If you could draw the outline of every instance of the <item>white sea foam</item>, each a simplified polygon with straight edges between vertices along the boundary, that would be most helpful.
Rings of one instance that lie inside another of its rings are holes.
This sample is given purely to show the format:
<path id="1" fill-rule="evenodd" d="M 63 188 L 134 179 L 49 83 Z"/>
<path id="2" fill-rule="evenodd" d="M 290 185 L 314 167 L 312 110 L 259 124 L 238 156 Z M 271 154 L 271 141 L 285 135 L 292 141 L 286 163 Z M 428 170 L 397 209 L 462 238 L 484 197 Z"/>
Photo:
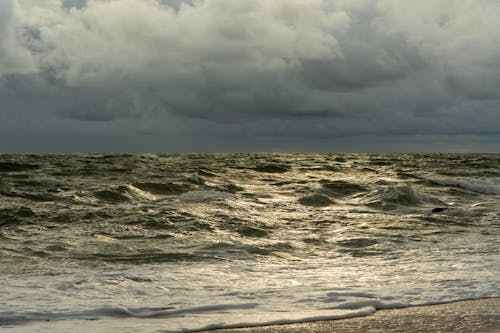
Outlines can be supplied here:
<path id="1" fill-rule="evenodd" d="M 461 179 L 436 179 L 435 182 L 442 185 L 451 186 L 456 186 L 473 191 L 474 192 L 485 194 L 500 195 L 500 180 L 498 181 L 493 180 L 489 179 L 467 179 L 469 180 Z"/>
<path id="2" fill-rule="evenodd" d="M 130 198 L 134 200 L 145 201 L 151 201 L 156 200 L 159 198 L 157 196 L 149 192 L 144 191 L 136 187 L 131 185 L 126 186 L 127 190 L 127 194 Z"/>
<path id="3" fill-rule="evenodd" d="M 85 320 L 84 330 L 79 331 L 77 326 L 73 332 L 108 332 L 110 327 L 119 332 L 121 327 L 130 332 L 185 332 L 209 328 L 250 326 L 345 318 L 369 314 L 380 309 L 429 304 L 482 297 L 500 296 L 500 269 L 495 265 L 498 255 L 469 257 L 466 262 L 460 262 L 459 257 L 445 262 L 438 252 L 416 258 L 414 253 L 408 253 L 396 263 L 388 264 L 385 259 L 332 261 L 309 261 L 299 265 L 268 263 L 196 263 L 180 265 L 164 264 L 131 268 L 125 273 L 108 271 L 106 267 L 81 266 L 79 270 L 21 277 L 11 276 L 4 282 L 2 292 L 12 295 L 10 311 L 0 311 L 0 325 L 14 325 L 15 329 L 23 328 L 24 332 L 66 332 L 69 325 Z M 41 295 L 39 289 L 42 285 L 49 293 Z M 475 271 L 474 281 L 469 278 L 471 268 Z M 27 304 L 38 304 L 33 309 Z M 10 332 L 7 326 L 5 332 Z"/>

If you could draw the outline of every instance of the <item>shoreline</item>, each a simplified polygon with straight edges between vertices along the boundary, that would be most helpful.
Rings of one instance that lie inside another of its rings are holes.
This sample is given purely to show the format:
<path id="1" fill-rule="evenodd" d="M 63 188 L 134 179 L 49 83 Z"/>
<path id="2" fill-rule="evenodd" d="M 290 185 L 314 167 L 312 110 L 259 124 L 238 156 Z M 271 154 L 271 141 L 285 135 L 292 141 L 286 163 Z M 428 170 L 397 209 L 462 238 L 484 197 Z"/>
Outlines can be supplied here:
<path id="1" fill-rule="evenodd" d="M 460 333 L 500 333 L 500 298 L 486 298 L 488 299 L 467 300 L 441 304 L 417 306 L 393 309 L 383 309 L 366 316 L 342 319 L 277 325 L 234 328 L 225 328 L 196 331 L 200 333 L 302 333 L 342 333 L 365 332 L 381 333 L 390 332 L 408 332 L 443 333 L 447 332 Z"/>

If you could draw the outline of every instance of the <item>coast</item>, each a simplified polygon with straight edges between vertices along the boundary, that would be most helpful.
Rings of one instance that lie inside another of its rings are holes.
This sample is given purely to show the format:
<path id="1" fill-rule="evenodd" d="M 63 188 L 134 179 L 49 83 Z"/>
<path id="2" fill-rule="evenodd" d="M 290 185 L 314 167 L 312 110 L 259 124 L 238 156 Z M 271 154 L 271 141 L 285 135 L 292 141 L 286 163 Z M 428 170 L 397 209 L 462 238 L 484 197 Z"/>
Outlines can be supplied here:
<path id="1" fill-rule="evenodd" d="M 500 298 L 491 298 L 456 302 L 436 305 L 410 307 L 406 308 L 380 310 L 371 315 L 346 319 L 267 326 L 209 330 L 199 332 L 208 333 L 339 333 L 368 332 L 372 333 L 403 332 L 448 333 L 500 333 Z"/>

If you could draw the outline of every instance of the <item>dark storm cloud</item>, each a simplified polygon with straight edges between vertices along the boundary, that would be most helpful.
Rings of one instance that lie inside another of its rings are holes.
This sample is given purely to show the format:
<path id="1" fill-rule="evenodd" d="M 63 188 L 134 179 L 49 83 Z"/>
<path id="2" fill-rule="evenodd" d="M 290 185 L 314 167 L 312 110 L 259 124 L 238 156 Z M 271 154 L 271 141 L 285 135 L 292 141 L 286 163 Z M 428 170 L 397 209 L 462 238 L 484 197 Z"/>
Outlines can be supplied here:
<path id="1" fill-rule="evenodd" d="M 500 4 L 484 0 L 403 2 L 398 0 L 211 0 L 197 1 L 165 0 L 5 0 L 0 5 L 0 106 L 4 115 L 23 114 L 28 120 L 35 113 L 42 118 L 81 123 L 139 122 L 147 132 L 158 134 L 184 122 L 192 127 L 194 137 L 222 131 L 231 135 L 269 135 L 329 138 L 362 135 L 384 136 L 405 135 L 497 135 L 496 124 L 500 123 L 498 108 L 500 95 Z M 170 119 L 162 126 L 156 126 L 159 120 Z M 111 125 L 106 131 L 120 130 Z"/>

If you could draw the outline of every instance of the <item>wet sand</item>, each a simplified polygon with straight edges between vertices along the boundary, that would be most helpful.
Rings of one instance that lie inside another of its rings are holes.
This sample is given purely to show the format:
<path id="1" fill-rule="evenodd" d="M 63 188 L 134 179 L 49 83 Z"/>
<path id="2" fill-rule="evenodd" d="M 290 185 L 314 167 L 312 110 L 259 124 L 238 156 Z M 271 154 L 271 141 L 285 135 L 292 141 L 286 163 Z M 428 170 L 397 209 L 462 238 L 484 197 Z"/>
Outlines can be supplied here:
<path id="1" fill-rule="evenodd" d="M 305 323 L 230 329 L 218 329 L 203 332 L 218 333 L 269 333 L 273 332 L 282 333 L 342 333 L 365 332 L 383 333 L 392 332 L 408 332 L 443 333 L 447 332 L 460 333 L 500 333 L 500 298 L 492 298 L 435 305 L 383 310 L 378 311 L 372 315 L 361 317 L 328 321 L 321 321 Z"/>

